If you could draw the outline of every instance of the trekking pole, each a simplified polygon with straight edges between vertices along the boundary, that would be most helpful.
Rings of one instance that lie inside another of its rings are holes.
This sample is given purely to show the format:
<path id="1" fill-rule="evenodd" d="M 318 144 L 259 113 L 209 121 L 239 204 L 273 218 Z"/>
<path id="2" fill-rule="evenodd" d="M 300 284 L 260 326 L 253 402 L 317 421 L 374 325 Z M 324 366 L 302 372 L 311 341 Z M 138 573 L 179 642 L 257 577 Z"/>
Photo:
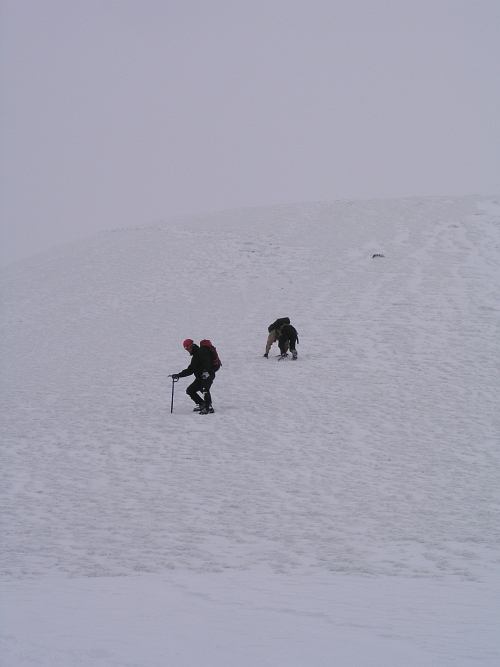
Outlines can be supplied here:
<path id="1" fill-rule="evenodd" d="M 169 376 L 172 377 L 172 385 L 171 404 L 171 413 L 173 412 L 174 398 L 174 390 L 175 384 L 178 380 L 178 378 L 173 378 L 175 377 Z"/>

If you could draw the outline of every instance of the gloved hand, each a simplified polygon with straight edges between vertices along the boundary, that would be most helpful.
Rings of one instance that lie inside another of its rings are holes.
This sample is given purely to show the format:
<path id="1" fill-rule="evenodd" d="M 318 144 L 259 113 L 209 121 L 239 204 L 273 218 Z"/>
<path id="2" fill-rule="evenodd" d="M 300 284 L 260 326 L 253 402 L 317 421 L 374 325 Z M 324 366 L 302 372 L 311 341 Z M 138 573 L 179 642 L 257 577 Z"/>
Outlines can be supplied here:
<path id="1" fill-rule="evenodd" d="M 210 376 L 210 374 L 206 371 L 204 371 L 201 376 L 202 379 L 207 380 Z"/>
<path id="2" fill-rule="evenodd" d="M 179 379 L 179 374 L 175 374 L 175 373 L 173 374 L 168 377 L 173 377 L 171 378 L 175 381 Z"/>

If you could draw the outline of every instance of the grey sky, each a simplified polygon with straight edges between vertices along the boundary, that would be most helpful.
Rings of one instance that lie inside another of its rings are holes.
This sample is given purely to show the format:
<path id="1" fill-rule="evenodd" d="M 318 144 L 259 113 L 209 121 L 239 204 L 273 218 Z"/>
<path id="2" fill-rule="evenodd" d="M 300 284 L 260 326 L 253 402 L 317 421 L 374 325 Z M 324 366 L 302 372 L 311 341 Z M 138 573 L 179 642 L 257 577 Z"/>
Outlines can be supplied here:
<path id="1" fill-rule="evenodd" d="M 421 195 L 499 194 L 500 190 L 500 2 L 485 0 L 380 1 L 248 0 L 237 1 L 19 0 L 2 2 L 1 150 L 3 259 L 4 264 L 43 248 L 103 229 L 157 220 L 172 214 L 193 213 L 234 207 L 349 198 L 379 198 Z"/>

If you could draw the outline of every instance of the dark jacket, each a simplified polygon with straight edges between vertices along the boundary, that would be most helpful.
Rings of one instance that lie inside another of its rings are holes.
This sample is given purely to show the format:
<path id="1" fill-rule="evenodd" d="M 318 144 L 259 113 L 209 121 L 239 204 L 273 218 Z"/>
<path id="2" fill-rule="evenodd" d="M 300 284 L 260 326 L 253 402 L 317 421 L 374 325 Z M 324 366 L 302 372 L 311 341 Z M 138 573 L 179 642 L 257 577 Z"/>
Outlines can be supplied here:
<path id="1" fill-rule="evenodd" d="M 283 340 L 283 341 L 287 340 L 294 341 L 298 340 L 298 334 L 296 329 L 290 324 L 286 324 L 281 328 L 280 337 L 280 341 Z"/>
<path id="2" fill-rule="evenodd" d="M 179 377 L 185 377 L 193 374 L 197 379 L 201 379 L 202 374 L 207 371 L 213 379 L 214 375 L 212 359 L 209 350 L 205 347 L 200 347 L 194 343 L 192 346 L 192 354 L 191 361 L 188 367 L 179 373 Z"/>
<path id="3" fill-rule="evenodd" d="M 287 317 L 283 318 L 278 319 L 272 324 L 268 327 L 268 332 L 270 333 L 271 331 L 279 328 L 285 324 L 290 324 L 290 319 Z"/>

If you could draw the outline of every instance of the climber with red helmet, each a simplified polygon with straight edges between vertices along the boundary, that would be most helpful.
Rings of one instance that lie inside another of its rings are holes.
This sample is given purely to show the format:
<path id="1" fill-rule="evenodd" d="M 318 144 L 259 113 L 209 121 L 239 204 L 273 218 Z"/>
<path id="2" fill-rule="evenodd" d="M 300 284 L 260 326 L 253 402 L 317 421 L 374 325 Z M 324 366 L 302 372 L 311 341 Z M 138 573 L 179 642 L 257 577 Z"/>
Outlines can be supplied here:
<path id="1" fill-rule="evenodd" d="M 198 412 L 203 415 L 214 413 L 210 391 L 211 386 L 215 377 L 215 373 L 213 369 L 213 362 L 208 348 L 196 345 L 192 339 L 186 339 L 183 344 L 184 349 L 191 355 L 191 361 L 188 367 L 179 373 L 170 375 L 174 380 L 191 375 L 195 375 L 195 380 L 187 387 L 186 392 L 196 404 L 194 411 Z M 204 393 L 202 399 L 198 392 Z"/>

